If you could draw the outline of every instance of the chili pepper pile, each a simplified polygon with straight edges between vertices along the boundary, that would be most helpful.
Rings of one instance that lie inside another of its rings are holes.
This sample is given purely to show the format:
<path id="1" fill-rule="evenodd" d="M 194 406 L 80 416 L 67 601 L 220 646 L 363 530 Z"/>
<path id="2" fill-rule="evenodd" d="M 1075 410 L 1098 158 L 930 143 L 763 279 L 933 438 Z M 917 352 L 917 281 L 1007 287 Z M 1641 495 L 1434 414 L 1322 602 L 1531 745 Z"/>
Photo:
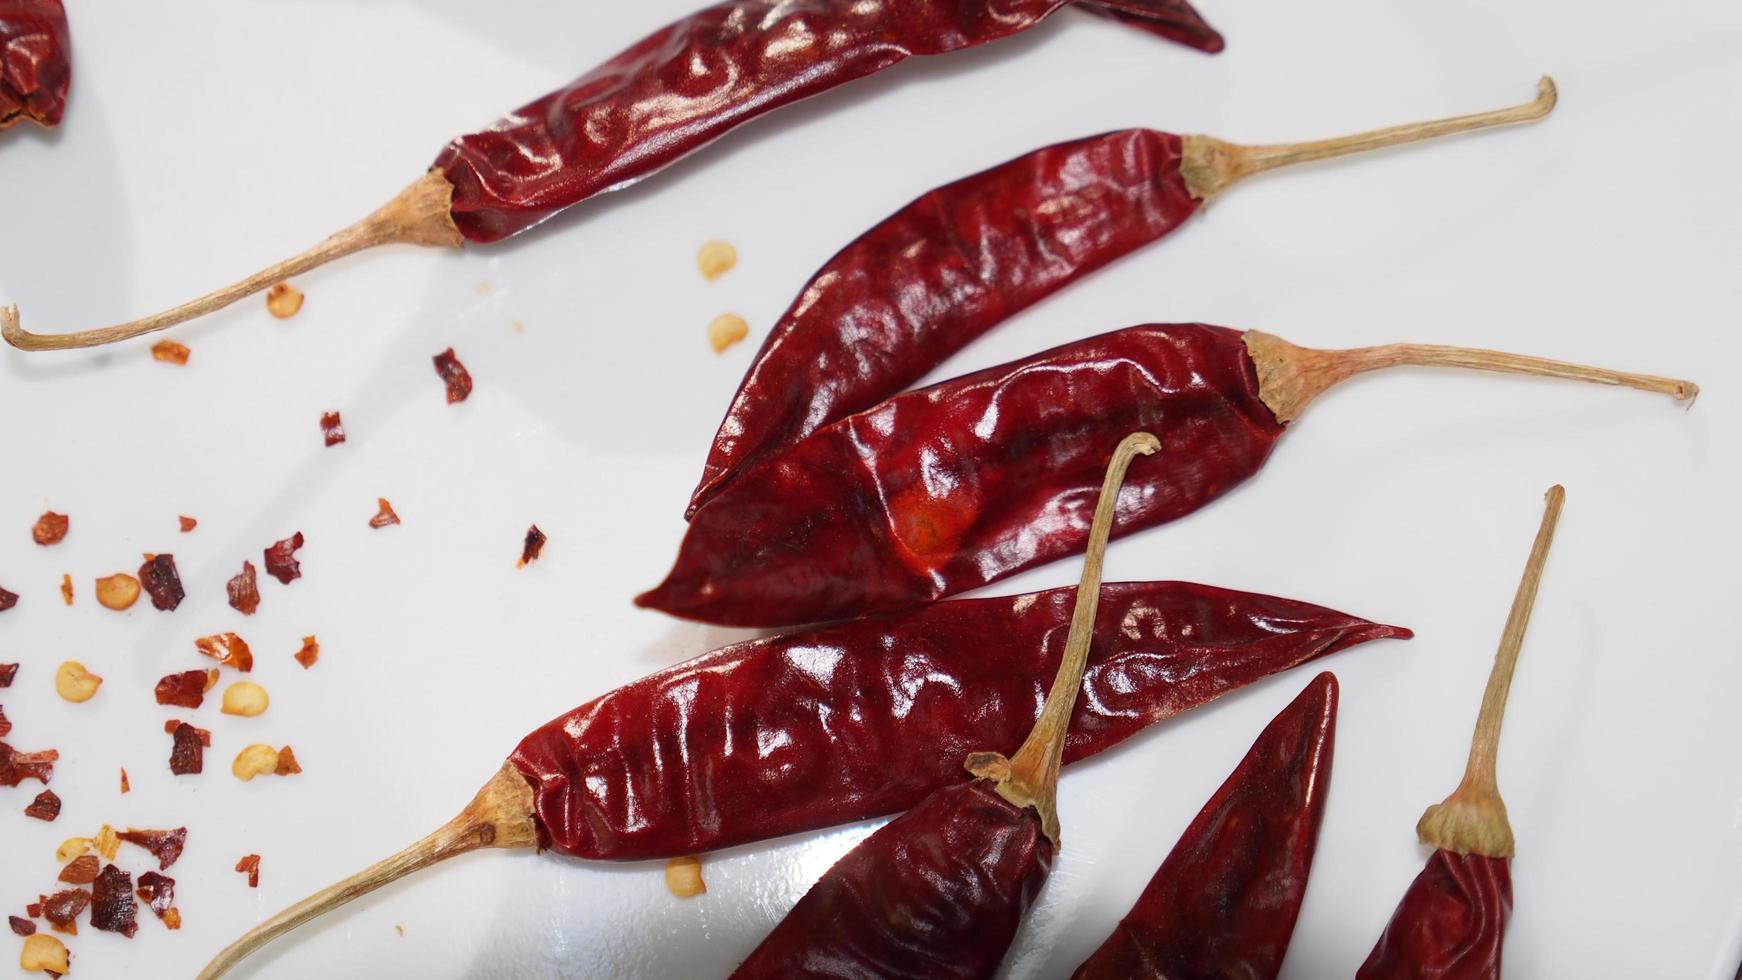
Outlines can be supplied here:
<path id="1" fill-rule="evenodd" d="M 0 129 L 7 128 L 21 119 L 27 119 L 46 127 L 58 126 L 63 115 L 72 75 L 70 59 L 70 33 L 62 0 L 0 0 Z"/>

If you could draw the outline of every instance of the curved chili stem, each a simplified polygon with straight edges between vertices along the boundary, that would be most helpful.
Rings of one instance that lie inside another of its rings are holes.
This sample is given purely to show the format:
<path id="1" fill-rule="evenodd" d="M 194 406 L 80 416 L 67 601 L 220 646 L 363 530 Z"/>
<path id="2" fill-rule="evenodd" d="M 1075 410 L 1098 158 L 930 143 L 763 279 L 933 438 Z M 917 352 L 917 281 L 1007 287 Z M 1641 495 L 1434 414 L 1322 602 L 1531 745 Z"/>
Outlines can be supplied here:
<path id="1" fill-rule="evenodd" d="M 1282 423 L 1292 422 L 1313 399 L 1330 387 L 1357 374 L 1399 366 L 1431 366 L 1559 378 L 1624 387 L 1669 395 L 1679 401 L 1690 401 L 1697 397 L 1700 386 L 1690 381 L 1618 371 L 1489 350 L 1418 344 L 1396 344 L 1340 350 L 1323 350 L 1300 347 L 1261 331 L 1249 331 L 1243 336 L 1259 377 L 1260 397 Z"/>
<path id="2" fill-rule="evenodd" d="M 965 764 L 970 773 L 997 781 L 996 792 L 1016 806 L 1034 808 L 1041 817 L 1043 830 L 1057 848 L 1061 844 L 1056 808 L 1056 792 L 1066 736 L 1086 665 L 1099 603 L 1103 560 L 1116 511 L 1119 491 L 1130 463 L 1138 454 L 1149 455 L 1159 451 L 1160 441 L 1151 433 L 1139 432 L 1125 437 L 1116 449 L 1106 471 L 1086 547 L 1085 561 L 1067 638 L 1057 674 L 1033 729 L 1014 757 L 1007 758 L 996 752 L 972 752 Z"/>
<path id="3" fill-rule="evenodd" d="M 385 244 L 397 243 L 457 247 L 464 241 L 449 212 L 454 187 L 440 173 L 432 171 L 412 183 L 381 208 L 302 253 L 268 267 L 233 284 L 154 315 L 103 328 L 60 334 L 38 334 L 23 330 L 16 306 L 0 307 L 0 333 L 10 345 L 28 352 L 93 347 L 114 343 L 167 328 L 223 308 L 285 280 L 352 253 Z"/>
<path id="4" fill-rule="evenodd" d="M 291 906 L 247 932 L 212 959 L 198 976 L 198 980 L 216 980 L 261 946 L 305 922 L 409 874 L 456 855 L 487 847 L 507 848 L 536 846 L 531 787 L 512 765 L 506 763 L 459 815 L 430 835 L 394 855 Z"/>
<path id="5" fill-rule="evenodd" d="M 1558 485 L 1548 489 L 1546 509 L 1508 617 L 1481 706 L 1462 783 L 1442 802 L 1428 808 L 1416 827 L 1421 842 L 1458 853 L 1507 859 L 1514 854 L 1514 837 L 1497 784 L 1496 769 L 1501 725 L 1516 664 L 1565 497 L 1564 489 Z"/>
<path id="6" fill-rule="evenodd" d="M 1537 96 L 1529 102 L 1503 109 L 1431 121 L 1389 127 L 1329 139 L 1285 144 L 1242 145 L 1206 136 L 1186 136 L 1181 171 L 1192 194 L 1205 202 L 1244 177 L 1274 168 L 1374 150 L 1444 136 L 1533 121 L 1548 115 L 1559 98 L 1553 79 L 1544 75 L 1538 82 Z"/>

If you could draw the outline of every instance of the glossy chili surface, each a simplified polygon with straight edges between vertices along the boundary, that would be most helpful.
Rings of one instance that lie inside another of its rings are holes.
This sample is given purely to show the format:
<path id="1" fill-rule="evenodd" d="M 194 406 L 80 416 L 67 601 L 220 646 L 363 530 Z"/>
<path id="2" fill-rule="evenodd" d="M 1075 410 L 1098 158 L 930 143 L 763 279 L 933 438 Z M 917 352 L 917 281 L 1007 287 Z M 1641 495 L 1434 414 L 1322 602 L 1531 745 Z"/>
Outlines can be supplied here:
<path id="1" fill-rule="evenodd" d="M 672 857 L 903 811 L 939 787 L 961 783 L 966 754 L 980 749 L 1013 753 L 1033 726 L 1062 654 L 1076 589 L 1062 588 L 1027 595 L 940 603 L 915 612 L 732 645 L 629 684 L 563 715 L 526 737 L 509 758 L 535 789 L 534 807 L 542 845 L 579 857 L 613 859 Z M 1066 746 L 1066 762 L 1105 750 L 1146 727 L 1258 679 L 1363 641 L 1411 634 L 1306 603 L 1185 583 L 1147 582 L 1104 585 L 1092 651 Z"/>
<path id="2" fill-rule="evenodd" d="M 824 428 L 778 457 L 745 473 L 694 515 L 671 573 L 659 587 L 637 598 L 636 603 L 695 620 L 754 627 L 817 622 L 921 605 L 1083 550 L 1108 456 L 1127 432 L 1152 431 L 1163 443 L 1160 453 L 1134 462 L 1121 493 L 1116 536 L 1154 526 L 1188 514 L 1243 482 L 1262 466 L 1284 428 L 1260 399 L 1254 367 L 1239 332 L 1201 324 L 1143 325 L 1091 338 L 893 398 Z"/>
<path id="3" fill-rule="evenodd" d="M 1191 823 L 1130 912 L 1104 944 L 1073 973 L 1076 980 L 1219 977 L 1272 978 L 1279 974 L 1304 897 L 1324 810 L 1333 757 L 1338 688 L 1333 674 L 1322 673 L 1266 727 L 1242 762 Z"/>
<path id="4" fill-rule="evenodd" d="M 456 138 L 433 164 L 454 187 L 451 216 L 467 240 L 486 243 L 512 235 L 585 198 L 638 181 L 756 116 L 920 55 L 942 54 L 996 40 L 1034 26 L 1070 0 L 730 0 L 707 8 L 664 27 L 562 89 L 529 103 L 485 130 Z M 1122 20 L 1201 47 L 1209 45 L 1203 23 L 1182 0 L 1095 0 Z"/>
<path id="5" fill-rule="evenodd" d="M 1146 130 L 1125 130 L 1047 147 L 926 193 L 838 252 L 815 274 L 770 333 L 742 381 L 715 438 L 689 511 L 716 495 L 733 476 L 785 451 L 818 429 L 903 391 L 973 339 L 1064 286 L 1172 231 L 1200 208 L 1180 174 L 1181 138 Z"/>
<path id="6" fill-rule="evenodd" d="M 0 0 L 0 130 L 21 119 L 29 119 L 45 126 L 55 126 L 61 121 L 71 80 L 70 34 L 62 0 Z"/>
<path id="7" fill-rule="evenodd" d="M 992 978 L 1050 870 L 1054 851 L 1034 810 L 1014 806 L 993 791 L 989 782 L 981 780 L 941 788 L 867 838 L 829 869 L 735 972 L 732 978 L 861 977 L 961 980 Z"/>
<path id="8" fill-rule="evenodd" d="M 1410 886 L 1375 947 L 1356 975 L 1357 980 L 1390 980 L 1394 978 L 1432 978 L 1436 980 L 1496 980 L 1501 976 L 1502 949 L 1506 924 L 1512 905 L 1509 860 L 1437 849 Z"/>

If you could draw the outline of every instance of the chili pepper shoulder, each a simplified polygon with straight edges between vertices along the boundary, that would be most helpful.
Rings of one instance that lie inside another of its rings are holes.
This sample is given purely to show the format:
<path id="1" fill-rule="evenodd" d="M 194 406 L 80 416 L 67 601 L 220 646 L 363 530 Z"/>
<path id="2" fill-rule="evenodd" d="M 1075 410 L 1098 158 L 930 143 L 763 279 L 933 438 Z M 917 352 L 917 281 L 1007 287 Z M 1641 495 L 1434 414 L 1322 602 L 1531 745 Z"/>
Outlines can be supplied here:
<path id="1" fill-rule="evenodd" d="M 1401 976 L 1429 976 L 1457 980 L 1500 980 L 1505 925 L 1513 905 L 1509 859 L 1459 853 L 1441 848 L 1436 850 L 1410 886 L 1370 955 L 1356 973 L 1357 980 L 1378 980 Z"/>

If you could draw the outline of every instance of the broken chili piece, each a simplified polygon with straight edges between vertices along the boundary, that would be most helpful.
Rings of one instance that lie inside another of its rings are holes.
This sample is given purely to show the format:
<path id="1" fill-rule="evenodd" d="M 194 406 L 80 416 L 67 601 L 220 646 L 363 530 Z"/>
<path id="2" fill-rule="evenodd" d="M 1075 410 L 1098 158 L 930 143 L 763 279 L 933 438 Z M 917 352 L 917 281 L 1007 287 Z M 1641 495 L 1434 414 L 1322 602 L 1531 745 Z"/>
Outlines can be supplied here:
<path id="1" fill-rule="evenodd" d="M 300 531 L 287 538 L 279 541 L 264 550 L 265 571 L 285 585 L 301 576 L 300 565 L 294 553 L 304 545 L 304 535 Z"/>
<path id="2" fill-rule="evenodd" d="M 72 75 L 70 59 L 70 30 L 61 0 L 8 0 L 0 5 L 0 129 L 6 128 L 23 118 L 46 127 L 58 126 L 63 116 Z"/>
<path id="3" fill-rule="evenodd" d="M 254 615 L 260 604 L 255 565 L 245 559 L 242 571 L 228 581 L 226 587 L 230 606 L 245 615 Z"/>
<path id="4" fill-rule="evenodd" d="M 172 554 L 158 554 L 149 557 L 140 567 L 138 575 L 143 588 L 149 596 L 154 607 L 162 611 L 171 611 L 177 608 L 185 596 L 184 590 Z"/>
<path id="5" fill-rule="evenodd" d="M 378 498 L 378 513 L 369 520 L 369 527 L 377 529 L 399 524 L 400 520 L 387 498 Z"/>
<path id="6" fill-rule="evenodd" d="M 473 381 L 468 371 L 456 356 L 454 351 L 451 347 L 432 358 L 438 376 L 442 378 L 446 386 L 446 399 L 449 404 L 462 402 L 468 398 L 473 388 Z"/>
<path id="7" fill-rule="evenodd" d="M 19 599 L 19 595 L 4 588 L 0 588 L 0 612 L 4 612 L 15 607 Z"/>
<path id="8" fill-rule="evenodd" d="M 60 798 L 51 790 L 45 789 L 37 795 L 24 811 L 24 815 L 50 822 L 54 821 L 60 813 L 62 806 Z"/>
<path id="9" fill-rule="evenodd" d="M 9 733 L 13 726 L 5 716 L 4 707 L 0 705 L 0 737 L 3 737 Z"/>
<path id="10" fill-rule="evenodd" d="M 320 645 L 315 636 L 308 636 L 303 638 L 301 647 L 293 658 L 305 669 L 312 667 L 318 660 L 320 652 Z"/>
<path id="11" fill-rule="evenodd" d="M 210 671 L 202 669 L 182 672 L 165 676 L 155 685 L 154 696 L 158 704 L 197 709 L 202 705 L 206 693 L 212 685 Z"/>
<path id="12" fill-rule="evenodd" d="M 254 662 L 250 647 L 237 633 L 226 632 L 196 639 L 195 644 L 200 653 L 216 660 L 221 664 L 232 666 L 242 672 L 251 672 Z"/>
<path id="13" fill-rule="evenodd" d="M 74 587 L 70 573 L 63 573 L 60 589 L 64 602 L 68 607 L 74 604 Z"/>
<path id="14" fill-rule="evenodd" d="M 56 931 L 77 935 L 76 919 L 91 902 L 92 897 L 91 893 L 81 889 L 68 889 L 41 898 L 41 907 L 42 915 Z"/>
<path id="15" fill-rule="evenodd" d="M 178 521 L 181 533 L 188 533 L 194 530 L 198 526 L 198 521 L 194 518 L 186 516 L 179 516 Z"/>
<path id="16" fill-rule="evenodd" d="M 323 434 L 325 446 L 330 447 L 346 442 L 346 435 L 343 427 L 340 412 L 324 412 L 321 417 L 320 423 Z"/>
<path id="17" fill-rule="evenodd" d="M 98 930 L 116 932 L 130 938 L 137 932 L 137 904 L 134 897 L 131 875 L 110 864 L 104 867 L 92 884 L 91 925 Z"/>
<path id="18" fill-rule="evenodd" d="M 52 777 L 54 764 L 58 759 L 58 751 L 50 749 L 31 753 L 20 753 L 4 742 L 0 742 L 0 786 L 17 787 L 24 779 L 33 778 L 46 785 Z"/>
<path id="19" fill-rule="evenodd" d="M 188 834 L 186 826 L 169 830 L 143 830 L 132 828 L 118 834 L 119 839 L 144 848 L 153 854 L 159 861 L 159 870 L 166 870 L 178 860 L 182 853 Z"/>
<path id="20" fill-rule="evenodd" d="M 155 361 L 181 366 L 185 366 L 190 358 L 191 352 L 187 346 L 174 341 L 165 339 L 157 342 L 151 348 L 151 353 Z"/>
<path id="21" fill-rule="evenodd" d="M 525 536 L 522 553 L 517 566 L 522 568 L 539 558 L 547 541 L 547 536 L 535 525 L 531 525 Z"/>
<path id="22" fill-rule="evenodd" d="M 249 854 L 240 859 L 235 866 L 235 871 L 246 874 L 249 888 L 258 888 L 260 855 L 256 854 Z"/>
<path id="23" fill-rule="evenodd" d="M 279 751 L 273 775 L 282 776 L 300 774 L 302 770 L 290 746 L 285 744 Z"/>
<path id="24" fill-rule="evenodd" d="M 89 884 L 95 880 L 100 870 L 100 860 L 96 854 L 82 854 L 64 866 L 58 877 L 58 881 L 69 884 L 78 885 Z"/>
<path id="25" fill-rule="evenodd" d="M 50 511 L 44 513 L 33 526 L 32 537 L 35 543 L 41 546 L 50 546 L 63 541 L 68 531 L 70 522 L 68 516 Z"/>
<path id="26" fill-rule="evenodd" d="M 177 929 L 180 925 L 179 913 L 174 914 L 172 923 L 170 913 L 175 912 L 174 905 L 175 880 L 156 871 L 146 871 L 139 876 L 136 892 L 137 897 L 146 902 L 153 912 L 171 929 Z"/>
<path id="27" fill-rule="evenodd" d="M 209 734 L 188 723 L 172 721 L 165 726 L 173 725 L 170 729 L 173 741 L 169 764 L 170 771 L 176 775 L 197 774 L 203 771 L 203 748 L 209 744 Z"/>
<path id="28" fill-rule="evenodd" d="M 1395 977 L 1500 978 L 1504 935 L 1513 902 L 1509 862 L 1515 851 L 1515 840 L 1497 784 L 1497 754 L 1501 725 L 1515 669 L 1564 500 L 1565 490 L 1557 484 L 1547 491 L 1545 511 L 1511 607 L 1479 711 L 1465 773 L 1458 787 L 1442 802 L 1429 807 L 1416 826 L 1418 840 L 1436 848 L 1423 871 L 1413 881 L 1371 953 L 1356 974 L 1356 980 L 1384 980 Z"/>
<path id="29" fill-rule="evenodd" d="M 19 667 L 19 663 L 10 663 L 8 664 L 0 663 L 0 689 L 2 689 L 10 687 Z"/>
<path id="30" fill-rule="evenodd" d="M 27 937 L 33 935 L 36 931 L 36 925 L 27 918 L 9 915 L 8 924 L 16 936 Z"/>
<path id="31" fill-rule="evenodd" d="M 122 795 L 126 794 L 131 792 L 130 781 L 126 770 L 123 766 L 119 771 L 119 790 Z"/>

